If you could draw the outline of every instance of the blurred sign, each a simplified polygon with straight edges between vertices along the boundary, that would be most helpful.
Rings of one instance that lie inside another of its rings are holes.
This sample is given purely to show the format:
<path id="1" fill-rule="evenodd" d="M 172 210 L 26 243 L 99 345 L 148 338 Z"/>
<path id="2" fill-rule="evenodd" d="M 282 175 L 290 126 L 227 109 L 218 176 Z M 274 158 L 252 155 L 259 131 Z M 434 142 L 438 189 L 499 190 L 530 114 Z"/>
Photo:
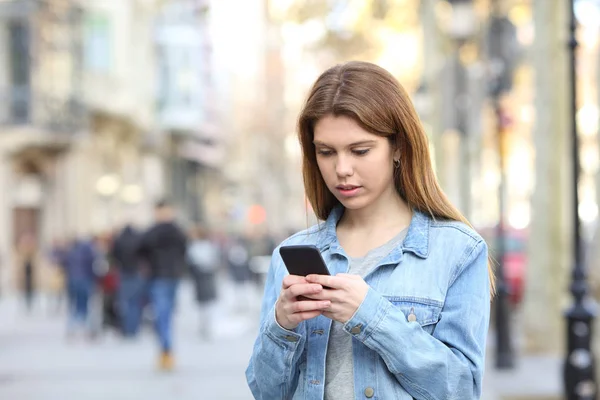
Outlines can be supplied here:
<path id="1" fill-rule="evenodd" d="M 180 144 L 178 154 L 185 159 L 191 160 L 210 167 L 216 167 L 222 164 L 225 156 L 225 152 L 222 145 L 206 143 L 193 138 L 187 138 Z"/>
<path id="2" fill-rule="evenodd" d="M 248 210 L 248 219 L 251 224 L 258 225 L 263 223 L 266 219 L 266 211 L 262 206 L 258 205 L 252 205 Z"/>

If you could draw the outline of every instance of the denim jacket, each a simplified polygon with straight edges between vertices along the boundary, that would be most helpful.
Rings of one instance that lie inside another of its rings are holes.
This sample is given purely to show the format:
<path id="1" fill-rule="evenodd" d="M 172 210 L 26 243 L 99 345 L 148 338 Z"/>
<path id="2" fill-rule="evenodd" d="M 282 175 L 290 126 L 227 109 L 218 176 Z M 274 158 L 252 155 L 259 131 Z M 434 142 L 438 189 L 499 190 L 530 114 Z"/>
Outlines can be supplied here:
<path id="1" fill-rule="evenodd" d="M 480 236 L 464 224 L 457 222 L 433 220 L 425 214 L 415 211 L 404 242 L 384 257 L 364 279 L 371 288 L 353 316 L 344 325 L 345 332 L 353 336 L 354 399 L 380 399 L 467 400 L 480 398 L 484 368 L 485 346 L 490 314 L 490 283 L 487 267 L 487 245 Z M 292 332 L 283 328 L 276 322 L 274 307 L 287 271 L 277 248 L 273 255 L 267 279 L 261 311 L 260 327 L 246 375 L 249 386 L 255 398 L 266 400 L 289 399 L 323 399 L 326 358 L 331 320 L 323 316 L 304 321 Z M 347 256 L 337 239 L 336 226 L 344 209 L 338 206 L 332 212 L 326 222 L 296 234 L 284 241 L 281 245 L 312 244 L 318 247 L 332 275 L 347 271 L 349 264 Z"/>

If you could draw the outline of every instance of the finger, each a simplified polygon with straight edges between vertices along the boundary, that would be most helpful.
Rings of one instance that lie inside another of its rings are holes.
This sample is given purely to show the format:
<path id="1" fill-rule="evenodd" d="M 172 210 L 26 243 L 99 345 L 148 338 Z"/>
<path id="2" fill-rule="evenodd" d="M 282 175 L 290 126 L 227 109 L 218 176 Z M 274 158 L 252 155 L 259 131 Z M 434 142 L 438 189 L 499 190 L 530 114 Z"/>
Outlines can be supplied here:
<path id="1" fill-rule="evenodd" d="M 341 277 L 336 276 L 320 275 L 311 274 L 306 277 L 306 280 L 311 283 L 317 283 L 330 288 L 337 289 L 342 288 L 346 279 Z"/>
<path id="2" fill-rule="evenodd" d="M 320 311 L 308 311 L 306 312 L 301 312 L 292 314 L 289 318 L 290 321 L 295 324 L 298 324 L 303 321 L 306 320 L 314 318 L 322 314 L 322 312 Z"/>
<path id="3" fill-rule="evenodd" d="M 310 299 L 313 300 L 326 300 L 330 301 L 335 302 L 339 300 L 339 296 L 338 295 L 339 291 L 335 289 L 325 289 L 324 287 L 324 289 L 316 293 L 310 294 L 306 294 L 305 297 Z"/>
<path id="4" fill-rule="evenodd" d="M 359 275 L 353 274 L 343 273 L 339 273 L 334 276 L 345 278 L 348 278 L 356 280 L 360 280 L 362 279 Z"/>
<path id="5" fill-rule="evenodd" d="M 318 284 L 309 284 L 303 283 L 305 284 L 298 284 L 290 286 L 289 288 L 285 290 L 287 298 L 293 298 L 304 295 L 304 296 L 318 293 L 322 290 L 322 286 Z"/>
<path id="6" fill-rule="evenodd" d="M 301 313 L 311 311 L 320 311 L 329 308 L 332 304 L 328 301 L 313 301 L 307 300 L 309 301 L 299 301 L 292 303 L 291 308 L 294 313 Z"/>
<path id="7" fill-rule="evenodd" d="M 306 283 L 306 278 L 302 276 L 292 275 L 286 275 L 283 280 L 282 283 L 282 289 L 286 289 L 293 285 L 302 283 Z"/>

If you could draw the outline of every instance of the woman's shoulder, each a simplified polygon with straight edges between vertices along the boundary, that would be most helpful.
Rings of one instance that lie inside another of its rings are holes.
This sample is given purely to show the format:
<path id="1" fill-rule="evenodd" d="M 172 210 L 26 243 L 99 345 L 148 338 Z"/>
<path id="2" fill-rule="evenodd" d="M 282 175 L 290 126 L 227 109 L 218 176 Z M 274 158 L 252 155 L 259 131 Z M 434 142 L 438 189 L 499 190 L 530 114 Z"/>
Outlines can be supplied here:
<path id="1" fill-rule="evenodd" d="M 484 241 L 480 234 L 470 226 L 460 221 L 442 220 L 436 219 L 438 220 L 431 220 L 431 227 L 434 234 L 442 236 L 448 239 L 453 239 L 467 242 L 473 244 L 477 244 Z"/>
<path id="2" fill-rule="evenodd" d="M 325 229 L 325 223 L 319 223 L 321 224 L 316 224 L 306 229 L 297 232 L 282 241 L 279 247 L 289 245 L 299 245 L 303 244 L 308 245 L 312 244 L 315 245 L 319 243 L 321 235 L 322 235 Z"/>
<path id="3" fill-rule="evenodd" d="M 430 233 L 428 261 L 434 265 L 439 265 L 441 269 L 436 270 L 450 285 L 467 267 L 472 266 L 479 271 L 474 276 L 481 277 L 488 274 L 487 269 L 487 261 L 488 247 L 484 239 L 472 227 L 465 223 L 457 221 L 432 220 L 430 224 Z"/>

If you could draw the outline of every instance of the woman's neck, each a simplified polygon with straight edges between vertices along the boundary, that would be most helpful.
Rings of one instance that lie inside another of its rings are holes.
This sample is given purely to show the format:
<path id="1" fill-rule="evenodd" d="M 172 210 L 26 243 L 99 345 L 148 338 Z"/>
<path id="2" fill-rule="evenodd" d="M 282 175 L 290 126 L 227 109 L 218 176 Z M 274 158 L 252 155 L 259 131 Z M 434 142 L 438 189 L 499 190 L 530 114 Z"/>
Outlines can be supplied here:
<path id="1" fill-rule="evenodd" d="M 376 202 L 364 208 L 356 210 L 346 209 L 338 225 L 338 228 L 356 231 L 369 232 L 385 230 L 403 229 L 409 225 L 412 217 L 412 210 L 404 200 L 398 195 L 394 194 L 391 198 L 381 198 Z"/>

